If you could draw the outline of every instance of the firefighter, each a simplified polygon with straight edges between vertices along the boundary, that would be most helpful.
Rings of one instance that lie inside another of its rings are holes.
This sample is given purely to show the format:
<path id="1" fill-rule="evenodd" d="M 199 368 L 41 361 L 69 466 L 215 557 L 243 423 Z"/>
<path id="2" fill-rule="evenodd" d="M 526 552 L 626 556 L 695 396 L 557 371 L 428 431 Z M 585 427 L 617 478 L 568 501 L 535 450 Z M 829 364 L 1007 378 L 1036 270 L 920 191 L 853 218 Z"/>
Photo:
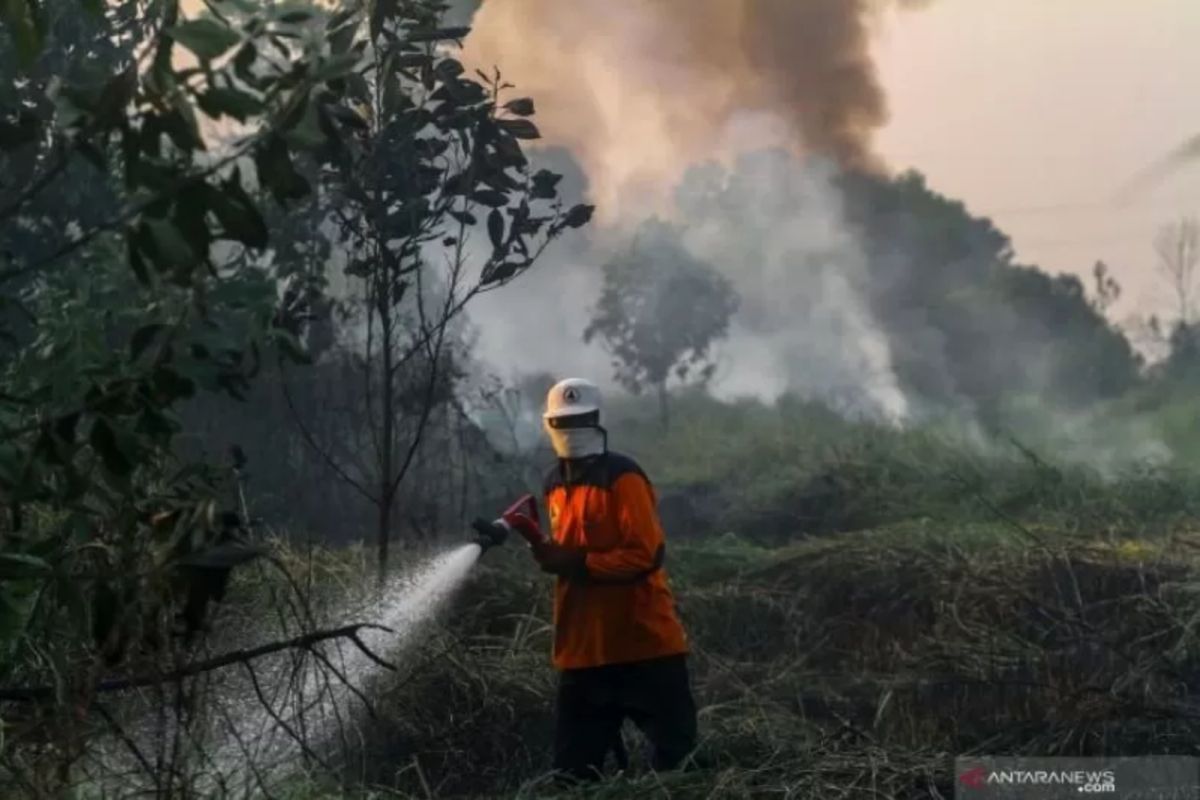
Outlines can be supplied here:
<path id="1" fill-rule="evenodd" d="M 548 393 L 543 423 L 558 459 L 544 483 L 552 533 L 531 549 L 542 570 L 555 575 L 553 664 L 560 673 L 557 697 L 554 769 L 579 780 L 598 777 L 610 749 L 624 767 L 620 731 L 624 720 L 629 717 L 646 735 L 652 747 L 651 763 L 656 770 L 678 768 L 695 746 L 697 724 L 686 659 L 688 646 L 664 568 L 664 537 L 657 513 L 655 492 L 647 476 L 632 459 L 607 450 L 607 433 L 601 424 L 601 394 L 594 382 L 572 378 L 556 384 Z"/>

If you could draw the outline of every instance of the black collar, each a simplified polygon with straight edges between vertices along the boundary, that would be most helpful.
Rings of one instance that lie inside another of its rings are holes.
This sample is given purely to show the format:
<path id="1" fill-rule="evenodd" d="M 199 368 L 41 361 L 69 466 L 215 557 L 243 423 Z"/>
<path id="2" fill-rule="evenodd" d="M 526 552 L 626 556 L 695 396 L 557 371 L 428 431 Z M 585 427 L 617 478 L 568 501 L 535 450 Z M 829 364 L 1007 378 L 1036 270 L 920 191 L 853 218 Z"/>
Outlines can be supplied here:
<path id="1" fill-rule="evenodd" d="M 608 452 L 577 459 L 558 459 L 558 466 L 559 476 L 566 487 L 583 482 L 592 475 L 607 459 Z"/>

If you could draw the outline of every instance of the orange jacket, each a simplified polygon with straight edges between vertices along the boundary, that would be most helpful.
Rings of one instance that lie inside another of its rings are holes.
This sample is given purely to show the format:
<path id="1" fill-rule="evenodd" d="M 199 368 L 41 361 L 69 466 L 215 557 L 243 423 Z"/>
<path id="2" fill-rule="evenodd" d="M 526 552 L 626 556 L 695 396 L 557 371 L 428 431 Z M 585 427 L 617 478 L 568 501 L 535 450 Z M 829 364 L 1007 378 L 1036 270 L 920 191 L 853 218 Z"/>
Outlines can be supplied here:
<path id="1" fill-rule="evenodd" d="M 558 578 L 555 585 L 553 662 L 557 669 L 572 669 L 637 661 L 688 652 L 685 632 L 675 612 L 674 601 L 663 565 L 664 539 L 657 513 L 655 493 L 648 479 L 633 460 L 612 452 L 593 460 L 584 471 L 567 483 L 560 463 L 547 477 L 545 492 L 554 542 L 586 550 L 587 578 Z"/>

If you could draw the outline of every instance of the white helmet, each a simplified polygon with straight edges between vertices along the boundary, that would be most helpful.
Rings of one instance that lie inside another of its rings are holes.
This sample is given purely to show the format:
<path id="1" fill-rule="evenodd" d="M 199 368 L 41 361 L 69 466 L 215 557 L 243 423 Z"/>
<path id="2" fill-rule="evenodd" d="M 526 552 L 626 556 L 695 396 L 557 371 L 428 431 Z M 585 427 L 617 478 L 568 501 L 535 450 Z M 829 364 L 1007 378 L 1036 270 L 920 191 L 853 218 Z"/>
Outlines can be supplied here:
<path id="1" fill-rule="evenodd" d="M 593 382 L 578 378 L 570 378 L 555 384 L 549 391 L 543 416 L 544 426 L 556 453 L 560 458 L 571 459 L 582 458 L 603 453 L 606 449 L 606 435 L 600 421 L 602 401 L 600 390 Z M 577 422 L 569 418 L 581 418 Z"/>
<path id="2" fill-rule="evenodd" d="M 561 381 L 553 386 L 548 393 L 544 415 L 546 420 L 599 412 L 601 408 L 601 396 L 599 388 L 593 382 L 580 378 L 570 378 Z"/>

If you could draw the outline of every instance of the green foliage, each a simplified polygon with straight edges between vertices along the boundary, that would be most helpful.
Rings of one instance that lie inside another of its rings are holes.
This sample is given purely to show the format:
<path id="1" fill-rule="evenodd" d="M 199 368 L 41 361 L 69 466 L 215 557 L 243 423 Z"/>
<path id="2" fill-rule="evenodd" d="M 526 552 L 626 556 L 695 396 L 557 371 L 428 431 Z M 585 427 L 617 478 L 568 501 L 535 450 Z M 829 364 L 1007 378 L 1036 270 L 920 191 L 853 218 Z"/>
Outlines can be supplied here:
<path id="1" fill-rule="evenodd" d="M 528 270 L 553 239 L 590 221 L 592 206 L 564 207 L 556 187 L 560 177 L 546 171 L 532 173 L 521 143 L 541 136 L 531 118 L 535 105 L 529 98 L 504 99 L 510 87 L 497 72 L 469 74 L 442 42 L 462 37 L 464 29 L 438 27 L 444 3 L 378 3 L 346 7 L 323 22 L 331 49 L 357 63 L 354 73 L 329 84 L 329 103 L 299 123 L 298 131 L 328 131 L 337 144 L 315 151 L 318 217 L 336 229 L 336 245 L 345 257 L 346 288 L 333 311 L 341 327 L 365 332 L 330 349 L 328 360 L 354 374 L 353 384 L 367 389 L 344 400 L 352 411 L 351 436 L 375 443 L 370 456 L 343 450 L 331 437 L 309 438 L 342 483 L 351 485 L 374 515 L 380 576 L 386 569 L 400 484 L 417 459 L 432 420 L 452 407 L 465 358 L 455 322 L 472 298 L 506 285 Z M 279 195 L 300 187 L 301 177 L 276 169 L 273 160 L 260 165 L 262 174 L 280 174 Z M 314 227 L 310 240 L 325 235 Z"/>
<path id="2" fill-rule="evenodd" d="M 207 62 L 217 58 L 239 43 L 241 38 L 236 30 L 216 20 L 203 18 L 188 21 L 165 30 L 166 35 L 195 54 L 202 61 Z"/>
<path id="3" fill-rule="evenodd" d="M 86 4 L 92 13 L 79 16 L 74 2 L 17 2 L 0 5 L 0 15 L 21 56 L 19 62 L 1 56 L 0 167 L 7 176 L 0 203 L 0 486 L 0 682 L 55 685 L 62 716 L 6 737 L 10 746 L 63 729 L 61 763 L 69 763 L 86 737 L 73 728 L 92 708 L 95 681 L 104 674 L 159 669 L 184 657 L 223 592 L 228 571 L 256 552 L 236 543 L 243 532 L 238 515 L 220 510 L 229 470 L 176 457 L 180 405 L 200 392 L 243 398 L 265 352 L 279 350 L 305 356 L 277 313 L 279 290 L 270 271 L 257 264 L 272 240 L 261 193 L 288 204 L 310 190 L 296 166 L 307 151 L 337 152 L 340 131 L 324 122 L 348 112 L 340 104 L 359 59 L 359 51 L 338 51 L 306 29 L 313 14 L 305 8 L 238 4 L 185 20 L 175 0 L 159 4 Z M 201 59 L 199 69 L 172 55 L 177 43 Z M 228 116 L 240 123 L 234 130 L 214 127 Z M 161 28 L 167 35 L 144 40 L 145 32 Z M 151 57 L 135 59 L 139 46 Z"/>
<path id="4" fill-rule="evenodd" d="M 888 336 L 897 375 L 906 391 L 938 406 L 969 406 L 990 422 L 997 401 L 1011 394 L 1037 393 L 1063 408 L 1080 409 L 1096 401 L 1114 399 L 1138 384 L 1140 363 L 1129 342 L 1087 297 L 1081 282 L 1073 276 L 1051 276 L 1040 270 L 1014 263 L 1010 241 L 987 219 L 972 217 L 963 205 L 933 192 L 918 173 L 909 173 L 892 180 L 853 174 L 841 178 L 849 219 L 862 236 L 868 258 L 874 311 Z M 1111 295 L 1113 288 L 1100 273 L 1098 285 Z"/>
<path id="5" fill-rule="evenodd" d="M 5 0 L 0 9 L 0 17 L 19 57 L 21 63 L 27 65 L 36 58 L 42 46 L 45 33 L 44 19 L 37 0 Z"/>
<path id="6" fill-rule="evenodd" d="M 338 14 L 325 26 L 338 47 L 365 54 L 355 78 L 338 83 L 340 105 L 332 108 L 324 124 L 338 132 L 340 148 L 319 154 L 328 171 L 324 181 L 343 210 L 339 216 L 342 237 L 352 255 L 348 274 L 368 281 L 378 303 L 393 309 L 405 300 L 420 266 L 420 248 L 435 241 L 456 249 L 470 230 L 484 225 L 492 251 L 480 270 L 475 291 L 507 283 L 527 269 L 548 242 L 566 230 L 586 224 L 592 214 L 590 205 L 563 209 L 554 186 L 558 177 L 546 172 L 531 176 L 519 141 L 540 138 L 535 124 L 526 118 L 534 114 L 533 102 L 526 97 L 501 103 L 501 93 L 510 87 L 495 76 L 466 77 L 461 63 L 434 46 L 437 41 L 463 34 L 459 29 L 435 30 L 438 4 L 429 5 L 422 11 L 382 3 L 374 4 L 367 28 L 358 27 L 356 14 Z"/>
<path id="7" fill-rule="evenodd" d="M 1166 359 L 1156 367 L 1155 376 L 1164 386 L 1179 389 L 1192 389 L 1200 384 L 1200 325 L 1178 322 L 1171 330 L 1167 342 L 1169 347 Z"/>
<path id="8" fill-rule="evenodd" d="M 1125 336 L 1108 321 L 1074 276 L 1055 276 L 1015 262 L 1010 241 L 990 220 L 973 216 L 963 204 L 934 192 L 917 172 L 891 177 L 850 172 L 835 174 L 776 150 L 748 154 L 727 167 L 705 166 L 690 171 L 676 196 L 693 241 L 704 242 L 704 253 L 732 279 L 743 297 L 738 321 L 752 333 L 790 333 L 795 340 L 781 366 L 792 386 L 820 385 L 840 371 L 886 369 L 912 405 L 963 411 L 992 424 L 997 402 L 1009 395 L 1040 394 L 1047 403 L 1074 411 L 1118 396 L 1137 385 L 1141 364 Z M 878 336 L 887 362 L 852 363 L 864 336 L 837 330 L 841 313 L 869 320 L 869 337 Z M 1100 274 L 1098 286 L 1111 303 L 1114 286 Z M 841 379 L 858 386 L 860 374 Z"/>
<path id="9" fill-rule="evenodd" d="M 246 399 L 265 359 L 304 362 L 338 347 L 329 328 L 335 313 L 323 272 L 337 243 L 350 253 L 347 274 L 367 286 L 366 317 L 387 325 L 389 418 L 408 421 L 449 400 L 460 371 L 443 354 L 447 325 L 472 295 L 504 285 L 525 271 L 552 240 L 590 220 L 591 206 L 563 207 L 552 172 L 531 173 L 520 143 L 538 138 L 530 98 L 503 99 L 500 75 L 469 77 L 443 46 L 467 31 L 439 26 L 444 2 L 347 2 L 334 10 L 300 3 L 218 3 L 188 18 L 179 2 L 97 5 L 83 17 L 72 0 L 0 5 L 5 31 L 20 47 L 0 49 L 0 167 L 7 175 L 0 200 L 0 511 L 0 684 L 54 686 L 54 699 L 5 741 L 27 755 L 32 738 L 48 737 L 61 746 L 22 776 L 52 795 L 86 743 L 100 677 L 161 672 L 194 657 L 234 568 L 257 555 L 238 513 L 226 511 L 234 471 L 191 456 L 182 443 L 204 435 L 181 410 L 206 396 Z M 375 485 L 389 506 L 407 466 L 397 435 L 387 437 L 391 467 Z M 470 234 L 487 237 L 488 254 L 470 280 L 457 283 Z M 432 272 L 440 251 L 451 254 L 451 281 Z M 334 371 L 352 363 L 340 352 Z"/>
<path id="10" fill-rule="evenodd" d="M 1137 426 L 1117 416 L 1078 421 L 1044 416 L 1044 430 L 1030 423 L 1039 418 L 1027 409 L 1016 437 L 999 431 L 989 437 L 968 421 L 949 418 L 903 429 L 844 419 L 823 406 L 785 396 L 773 405 L 750 400 L 727 404 L 693 391 L 675 399 L 676 422 L 665 432 L 656 423 L 649 403 L 617 404 L 611 411 L 609 429 L 613 447 L 637 457 L 659 489 L 661 510 L 668 533 L 678 540 L 729 533 L 761 545 L 777 545 L 801 535 L 818 536 L 917 519 L 964 520 L 992 513 L 999 520 L 1051 519 L 1068 524 L 1136 528 L 1146 533 L 1175 523 L 1199 510 L 1189 496 L 1198 480 L 1178 464 L 1138 461 L 1138 448 L 1159 436 L 1149 420 Z"/>
<path id="11" fill-rule="evenodd" d="M 945 754 L 989 746 L 1013 753 L 1112 751 L 1151 753 L 1188 745 L 1197 732 L 1186 689 L 1177 679 L 1200 659 L 1190 622 L 1196 615 L 1196 477 L 1164 470 L 1134 471 L 1108 478 L 1021 450 L 1021 443 L 982 439 L 948 422 L 908 431 L 848 421 L 818 405 L 787 398 L 776 404 L 725 403 L 692 391 L 677 398 L 681 422 L 665 433 L 654 422 L 649 401 L 618 402 L 610 425 L 621 449 L 634 451 L 665 500 L 684 486 L 698 487 L 725 516 L 692 534 L 667 519 L 669 577 L 689 635 L 693 684 L 700 709 L 701 742 L 696 770 L 651 774 L 632 725 L 624 733 L 633 764 L 628 773 L 576 790 L 554 789 L 547 774 L 552 750 L 551 585 L 521 548 L 491 550 L 445 616 L 446 630 L 432 629 L 399 675 L 370 683 L 374 714 L 364 719 L 336 776 L 302 777 L 275 793 L 282 797 L 426 797 L 433 789 L 448 796 L 615 797 L 740 797 L 774 794 L 855 798 L 868 780 L 890 796 L 923 796 L 934 783 L 943 796 L 953 790 Z M 361 581 L 362 552 L 318 552 L 311 565 L 320 598 L 337 596 Z M 830 479 L 810 485 L 844 488 L 829 499 L 826 527 L 815 526 L 794 492 L 814 477 Z M 254 604 L 264 587 L 246 579 L 246 603 Z M 780 520 L 777 531 L 763 531 L 762 518 Z"/>

